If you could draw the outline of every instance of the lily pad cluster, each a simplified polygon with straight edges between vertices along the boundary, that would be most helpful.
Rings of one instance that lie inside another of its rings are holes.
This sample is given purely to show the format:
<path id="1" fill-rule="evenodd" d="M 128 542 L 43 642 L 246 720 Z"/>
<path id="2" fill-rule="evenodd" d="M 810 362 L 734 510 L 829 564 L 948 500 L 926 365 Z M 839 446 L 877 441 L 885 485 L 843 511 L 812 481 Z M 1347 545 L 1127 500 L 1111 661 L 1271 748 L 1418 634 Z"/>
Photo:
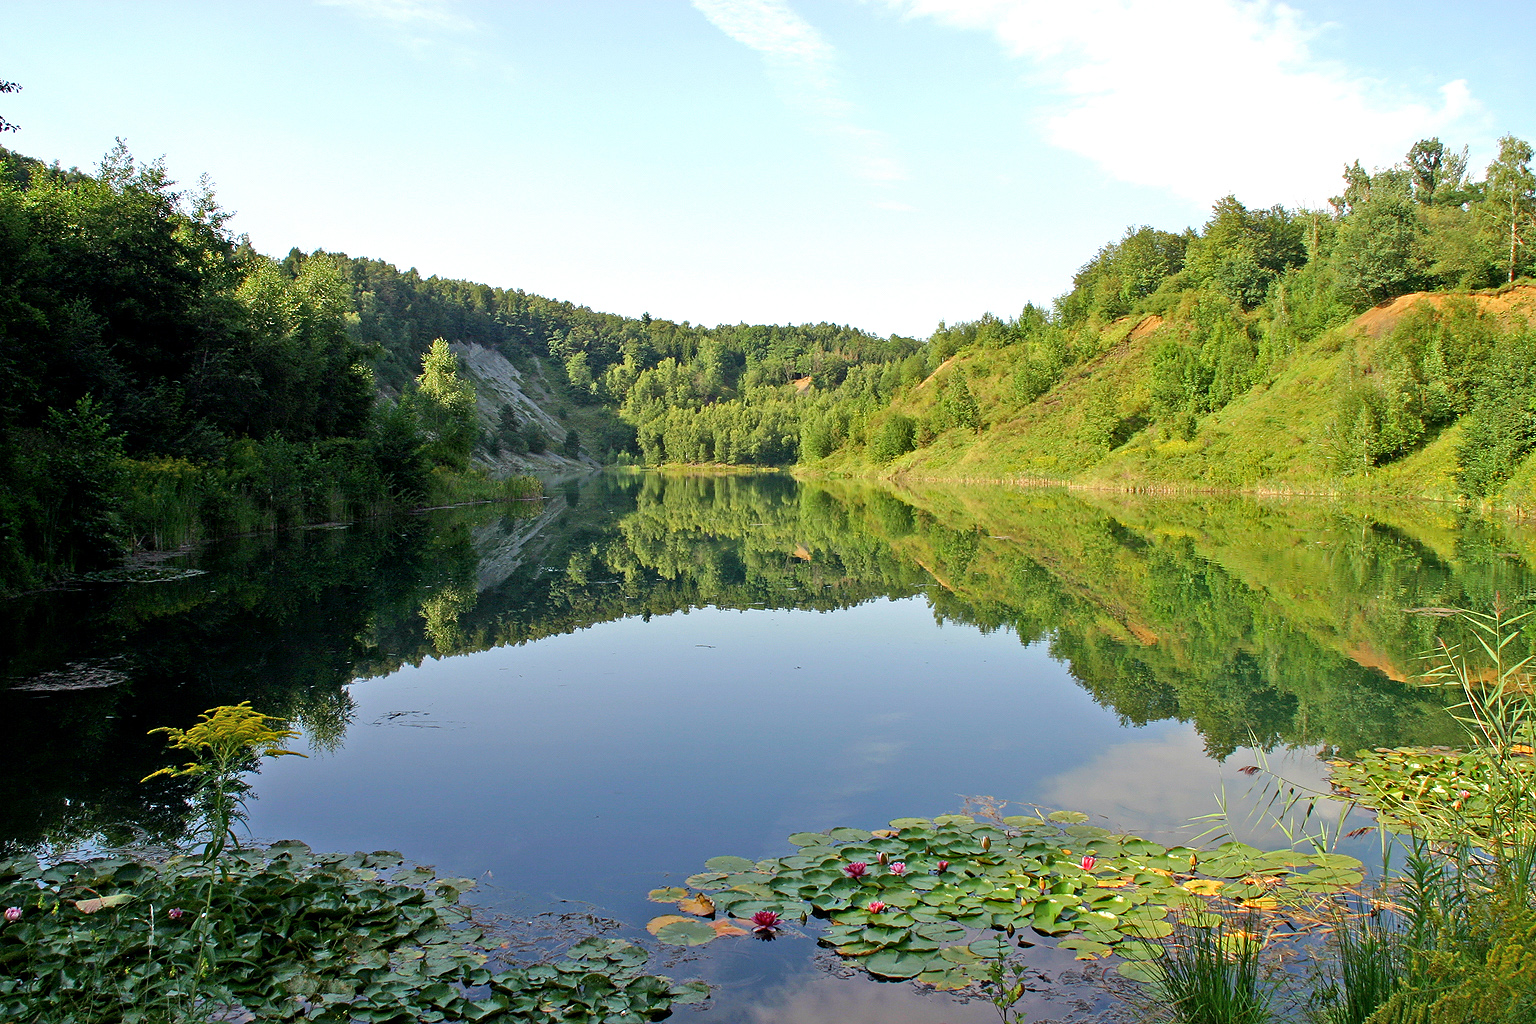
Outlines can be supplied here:
<path id="1" fill-rule="evenodd" d="M 1234 841 L 1212 850 L 1170 847 L 1091 825 L 1081 812 L 1058 811 L 1045 818 L 1015 815 L 993 823 L 962 815 L 897 819 L 880 831 L 845 828 L 789 836 L 798 853 L 754 862 L 740 857 L 714 857 L 682 887 L 652 891 L 652 900 L 676 903 L 683 913 L 653 920 L 652 931 L 661 941 L 695 945 L 750 931 L 753 916 L 767 912 L 808 924 L 813 917 L 827 923 L 818 940 L 881 978 L 915 979 L 942 989 L 959 989 L 985 979 L 991 965 L 1034 936 L 1047 936 L 1082 959 L 1121 955 L 1123 974 L 1146 978 L 1138 963 L 1164 955 L 1158 940 L 1173 932 L 1175 918 L 1195 928 L 1220 923 L 1211 902 L 1266 911 L 1300 905 L 1364 879 L 1356 859 L 1332 853 L 1266 852 Z"/>
<path id="2" fill-rule="evenodd" d="M 1449 748 L 1401 747 L 1359 751 L 1353 759 L 1332 759 L 1330 781 L 1334 791 L 1376 811 L 1383 827 L 1398 833 L 1414 832 L 1432 840 L 1455 841 L 1469 836 L 1480 842 L 1487 841 L 1491 830 L 1509 824 L 1498 805 L 1536 787 L 1536 763 L 1527 754 L 1497 764 L 1487 749 L 1459 750 Z"/>
<path id="3" fill-rule="evenodd" d="M 571 1021 L 638 1022 L 659 1019 L 675 1004 L 703 1000 L 708 989 L 644 973 L 645 950 L 614 939 L 589 939 L 570 948 L 561 962 L 497 967 L 484 935 L 458 900 L 473 880 L 436 878 L 430 869 L 409 865 L 395 852 L 318 856 L 301 843 L 281 843 L 262 850 L 227 851 L 216 863 L 183 856 L 157 861 L 113 856 L 45 865 L 30 857 L 0 863 L 0 1019 L 43 1022 L 89 1020 L 156 1021 L 178 1019 L 194 1008 L 240 1007 L 262 1020 L 358 1021 Z"/>

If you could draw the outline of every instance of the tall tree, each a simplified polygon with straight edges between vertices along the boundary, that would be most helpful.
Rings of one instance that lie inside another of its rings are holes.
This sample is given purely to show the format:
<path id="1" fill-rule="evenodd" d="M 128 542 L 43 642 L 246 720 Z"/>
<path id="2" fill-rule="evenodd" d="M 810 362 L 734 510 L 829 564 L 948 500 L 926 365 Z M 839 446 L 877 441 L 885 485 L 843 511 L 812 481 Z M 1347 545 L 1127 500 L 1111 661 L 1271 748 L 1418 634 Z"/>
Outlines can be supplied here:
<path id="1" fill-rule="evenodd" d="M 1459 198 L 1466 171 L 1468 156 L 1466 146 L 1459 153 L 1448 150 L 1436 136 L 1416 142 L 1409 150 L 1406 158 L 1408 167 L 1413 179 L 1413 196 L 1422 205 L 1452 202 Z"/>
<path id="2" fill-rule="evenodd" d="M 476 439 L 475 392 L 473 384 L 459 376 L 457 359 L 444 339 L 438 338 L 423 357 L 421 374 L 416 380 L 410 404 L 419 419 L 427 439 L 427 451 L 436 464 L 457 468 L 466 467 Z"/>
<path id="3" fill-rule="evenodd" d="M 1495 228 L 1503 236 L 1507 255 L 1507 279 L 1512 282 L 1515 278 L 1519 251 L 1526 241 L 1522 234 L 1531 227 L 1536 211 L 1536 176 L 1529 167 L 1534 153 L 1529 144 L 1508 134 L 1499 140 L 1499 156 L 1487 167 L 1484 208 Z"/>

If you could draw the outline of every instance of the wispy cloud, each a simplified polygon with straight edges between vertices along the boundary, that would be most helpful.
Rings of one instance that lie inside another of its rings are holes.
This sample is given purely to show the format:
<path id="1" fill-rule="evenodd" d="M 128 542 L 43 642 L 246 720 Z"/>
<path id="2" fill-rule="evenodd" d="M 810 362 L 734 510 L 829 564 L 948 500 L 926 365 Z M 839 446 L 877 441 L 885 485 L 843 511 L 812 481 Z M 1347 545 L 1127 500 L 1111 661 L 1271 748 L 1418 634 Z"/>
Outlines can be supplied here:
<path id="1" fill-rule="evenodd" d="M 415 29 L 428 28 L 458 31 L 472 31 L 476 26 L 473 21 L 458 12 L 452 0 L 317 0 L 321 5 L 345 8 L 360 16 L 384 22 L 398 27 Z"/>
<path id="2" fill-rule="evenodd" d="M 831 139 L 853 176 L 870 183 L 888 184 L 905 180 L 907 176 L 899 162 L 890 155 L 888 141 L 883 133 L 858 125 L 858 109 L 842 95 L 838 82 L 835 49 L 783 0 L 692 0 L 693 6 L 726 35 L 760 53 L 783 99 L 807 118 L 813 130 Z"/>
<path id="3" fill-rule="evenodd" d="M 1436 96 L 1415 95 L 1315 56 L 1314 41 L 1325 28 L 1308 23 L 1296 9 L 1268 0 L 1038 0 L 884 0 L 906 15 L 992 33 L 1010 55 L 1031 62 L 1028 82 L 1040 92 L 1039 125 L 1047 142 L 1088 158 L 1119 180 L 1163 188 L 1203 203 L 1233 190 L 1252 202 L 1316 202 L 1336 189 L 1343 163 L 1358 158 L 1367 166 L 1393 164 L 1417 138 L 1481 130 L 1480 109 L 1463 80 L 1444 83 Z"/>

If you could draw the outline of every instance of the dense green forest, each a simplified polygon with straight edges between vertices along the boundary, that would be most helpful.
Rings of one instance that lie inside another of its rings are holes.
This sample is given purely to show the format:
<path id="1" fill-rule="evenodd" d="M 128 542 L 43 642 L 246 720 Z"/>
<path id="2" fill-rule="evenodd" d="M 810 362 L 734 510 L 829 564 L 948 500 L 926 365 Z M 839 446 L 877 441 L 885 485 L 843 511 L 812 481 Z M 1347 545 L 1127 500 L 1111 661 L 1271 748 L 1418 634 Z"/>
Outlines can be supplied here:
<path id="1" fill-rule="evenodd" d="M 1467 156 L 1431 139 L 1416 144 L 1398 166 L 1370 173 L 1352 164 L 1329 210 L 1249 209 L 1230 195 L 1217 203 L 1202 230 L 1172 233 L 1139 226 L 1099 251 L 1050 310 L 1029 306 L 1016 318 L 940 326 L 925 346 L 933 377 L 903 390 L 889 407 L 831 447 L 806 444 L 802 457 L 828 466 L 950 478 L 1044 478 L 1105 486 L 1389 492 L 1523 504 L 1528 498 L 1526 460 L 1536 442 L 1529 410 L 1536 396 L 1531 325 L 1536 296 L 1526 283 L 1536 264 L 1528 236 L 1536 218 L 1536 185 L 1530 145 L 1507 136 L 1480 181 L 1468 177 Z"/>
<path id="2" fill-rule="evenodd" d="M 1198 232 L 1134 228 L 1098 252 L 1049 310 L 1030 304 L 1017 316 L 940 326 L 927 340 L 875 336 L 844 325 L 714 326 L 618 316 L 512 289 L 419 275 L 379 261 L 322 251 L 267 258 L 231 231 L 207 181 L 179 190 L 161 162 L 137 163 L 120 142 L 92 174 L 0 150 L 0 577 L 8 589 L 103 565 L 127 550 L 174 546 L 190 539 L 498 493 L 486 470 L 547 450 L 569 461 L 770 465 L 948 479 L 1044 479 L 1100 485 L 1405 493 L 1523 505 L 1534 491 L 1536 373 L 1530 330 L 1536 185 L 1529 145 L 1508 136 L 1480 178 L 1469 173 L 1467 156 L 1431 139 L 1416 144 L 1399 166 L 1371 172 L 1352 164 L 1329 210 L 1249 209 L 1229 195 Z M 525 406 L 486 404 L 456 353 L 483 350 L 507 361 L 533 396 Z"/>
<path id="3" fill-rule="evenodd" d="M 620 317 L 514 290 L 419 275 L 379 261 L 320 251 L 269 259 L 231 230 L 206 178 L 193 189 L 178 189 L 161 162 L 138 163 L 120 142 L 93 174 L 0 151 L 0 589 L 26 588 L 58 574 L 100 568 L 128 550 L 170 547 L 193 539 L 504 493 L 483 471 L 499 457 L 556 452 L 565 459 L 617 461 L 671 459 L 790 463 L 798 453 L 800 422 L 742 399 L 814 376 L 889 395 L 890 382 L 866 371 L 921 349 L 915 339 L 884 339 L 837 325 L 703 327 L 657 319 Z M 531 377 L 536 397 L 491 418 L 477 402 L 475 381 L 446 343 L 492 350 Z M 680 410 L 710 426 L 677 425 Z"/>
<path id="4" fill-rule="evenodd" d="M 1471 173 L 1467 154 L 1429 138 L 1414 145 L 1400 165 L 1371 172 L 1353 163 L 1327 210 L 1249 209 L 1231 195 L 1219 201 L 1199 232 L 1135 227 L 1094 255 L 1050 308 L 1029 305 L 1016 317 L 940 325 L 925 342 L 876 338 L 844 327 L 700 327 L 598 314 L 581 307 L 463 282 L 423 281 L 371 263 L 381 297 L 407 285 L 462 313 L 432 322 L 445 335 L 495 346 L 551 380 L 561 399 L 600 413 L 589 450 L 605 461 L 804 466 L 828 471 L 1003 480 L 1029 478 L 1107 485 L 1404 493 L 1523 504 L 1530 492 L 1524 465 L 1536 438 L 1526 410 L 1533 385 L 1529 336 L 1536 295 L 1524 284 L 1536 261 L 1526 238 L 1536 221 L 1536 182 L 1528 144 L 1507 136 L 1481 176 Z M 400 298 L 377 300 L 388 313 L 365 339 L 386 351 L 381 378 L 400 382 L 421 341 L 386 325 L 406 322 Z"/>

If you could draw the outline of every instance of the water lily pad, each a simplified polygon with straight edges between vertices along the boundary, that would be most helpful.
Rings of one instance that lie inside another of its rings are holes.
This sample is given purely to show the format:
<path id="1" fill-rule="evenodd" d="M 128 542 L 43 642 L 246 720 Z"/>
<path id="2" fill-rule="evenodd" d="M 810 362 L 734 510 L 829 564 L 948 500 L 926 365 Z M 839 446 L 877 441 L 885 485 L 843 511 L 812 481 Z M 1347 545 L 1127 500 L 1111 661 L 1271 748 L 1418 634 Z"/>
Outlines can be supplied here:
<path id="1" fill-rule="evenodd" d="M 1165 947 L 1158 943 L 1141 940 L 1127 940 L 1116 945 L 1115 952 L 1121 957 L 1128 960 L 1150 960 L 1160 958 L 1166 954 Z"/>
<path id="2" fill-rule="evenodd" d="M 1117 965 L 1117 972 L 1126 978 L 1145 983 L 1157 983 L 1161 977 L 1160 971 L 1146 961 L 1134 960 L 1125 960 Z"/>
<path id="3" fill-rule="evenodd" d="M 677 904 L 678 908 L 685 913 L 703 917 L 711 916 L 715 911 L 715 902 L 708 896 L 700 892 L 695 896 L 679 900 Z"/>
<path id="4" fill-rule="evenodd" d="M 864 965 L 870 973 L 883 977 L 901 979 L 916 977 L 929 967 L 930 960 L 929 956 L 906 953 L 890 950 L 883 950 L 869 956 Z"/>
<path id="5" fill-rule="evenodd" d="M 1100 839 L 1110 835 L 1109 830 L 1095 826 L 1085 825 L 1071 825 L 1063 830 L 1066 834 L 1079 839 Z"/>
<path id="6" fill-rule="evenodd" d="M 717 937 L 716 931 L 709 923 L 693 919 L 686 919 L 665 924 L 655 932 L 656 940 L 670 944 L 688 946 L 702 945 L 711 941 Z"/>
<path id="7" fill-rule="evenodd" d="M 674 903 L 689 896 L 688 890 L 677 887 L 665 887 L 652 890 L 646 896 L 651 901 L 661 903 Z"/>
<path id="8" fill-rule="evenodd" d="M 694 874 L 685 879 L 686 884 L 695 889 L 708 889 L 722 886 L 728 876 L 723 872 L 711 871 Z"/>
<path id="9" fill-rule="evenodd" d="M 859 843 L 865 842 L 873 838 L 871 833 L 861 829 L 845 827 L 831 829 L 829 835 L 831 839 L 838 842 Z"/>
<path id="10" fill-rule="evenodd" d="M 669 924 L 690 921 L 694 919 L 681 915 L 672 914 L 657 916 L 647 923 L 646 928 L 652 935 L 656 935 L 659 930 Z"/>
<path id="11" fill-rule="evenodd" d="M 712 871 L 721 872 L 739 872 L 755 870 L 756 866 L 755 862 L 736 856 L 717 856 L 706 861 L 704 865 Z"/>
<path id="12" fill-rule="evenodd" d="M 952 945 L 941 948 L 938 952 L 944 960 L 957 964 L 966 964 L 975 963 L 980 957 L 966 946 Z"/>
<path id="13" fill-rule="evenodd" d="M 133 901 L 136 897 L 131 894 L 122 893 L 101 897 L 75 901 L 76 908 L 86 914 L 92 914 L 104 909 L 109 909 Z"/>
<path id="14" fill-rule="evenodd" d="M 1051 812 L 1047 817 L 1049 821 L 1058 823 L 1071 824 L 1082 824 L 1090 820 L 1090 816 L 1084 812 L 1062 810 Z"/>
<path id="15" fill-rule="evenodd" d="M 1007 957 L 1012 951 L 1013 947 L 1011 941 L 1001 936 L 991 936 L 968 943 L 967 949 L 976 956 L 985 959 L 997 959 Z"/>
<path id="16" fill-rule="evenodd" d="M 787 841 L 798 847 L 813 847 L 827 843 L 828 835 L 821 833 L 814 833 L 802 832 L 790 835 Z"/>
<path id="17" fill-rule="evenodd" d="M 965 937 L 967 931 L 964 927 L 952 922 L 945 921 L 932 923 L 920 924 L 915 929 L 916 933 L 925 937 L 941 943 L 956 942 Z"/>

